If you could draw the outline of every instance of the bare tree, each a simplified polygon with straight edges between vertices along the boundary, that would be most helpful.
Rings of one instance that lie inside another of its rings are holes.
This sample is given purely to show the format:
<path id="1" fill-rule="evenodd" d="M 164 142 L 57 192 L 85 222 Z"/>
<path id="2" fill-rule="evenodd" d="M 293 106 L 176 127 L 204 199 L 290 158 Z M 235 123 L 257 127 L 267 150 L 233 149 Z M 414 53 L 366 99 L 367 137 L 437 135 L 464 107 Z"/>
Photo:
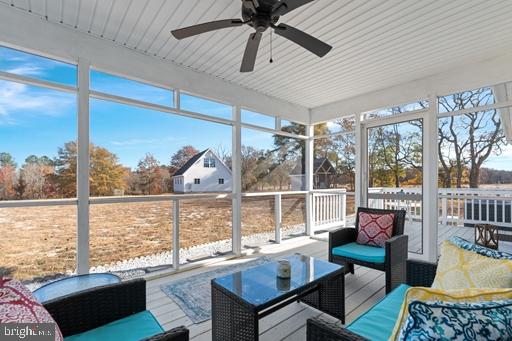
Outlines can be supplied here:
<path id="1" fill-rule="evenodd" d="M 453 172 L 455 177 L 455 186 L 460 189 L 463 184 L 465 171 L 469 171 L 468 180 L 470 188 L 477 188 L 480 183 L 480 170 L 485 161 L 492 155 L 500 155 L 507 139 L 504 134 L 498 112 L 494 110 L 479 111 L 449 117 L 441 119 L 438 126 L 438 142 L 439 158 L 442 169 L 441 177 L 445 187 L 451 187 Z M 482 88 L 439 98 L 439 107 L 441 112 L 451 112 L 471 108 L 476 108 L 494 103 L 494 97 L 491 88 Z"/>

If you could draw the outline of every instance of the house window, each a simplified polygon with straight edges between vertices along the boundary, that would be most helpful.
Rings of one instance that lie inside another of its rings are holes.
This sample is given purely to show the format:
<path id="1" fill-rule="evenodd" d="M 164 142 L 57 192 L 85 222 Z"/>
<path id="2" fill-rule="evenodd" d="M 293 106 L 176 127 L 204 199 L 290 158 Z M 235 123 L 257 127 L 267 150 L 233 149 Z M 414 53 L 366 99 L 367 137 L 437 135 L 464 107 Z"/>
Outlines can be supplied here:
<path id="1" fill-rule="evenodd" d="M 215 168 L 215 159 L 213 158 L 205 158 L 204 161 L 204 167 L 207 168 Z"/>
<path id="2" fill-rule="evenodd" d="M 199 178 L 195 178 L 194 180 L 194 184 L 197 184 L 195 185 L 200 184 L 200 179 Z"/>
<path id="3" fill-rule="evenodd" d="M 219 178 L 218 180 L 218 184 L 221 185 L 225 184 L 224 183 L 224 178 Z"/>

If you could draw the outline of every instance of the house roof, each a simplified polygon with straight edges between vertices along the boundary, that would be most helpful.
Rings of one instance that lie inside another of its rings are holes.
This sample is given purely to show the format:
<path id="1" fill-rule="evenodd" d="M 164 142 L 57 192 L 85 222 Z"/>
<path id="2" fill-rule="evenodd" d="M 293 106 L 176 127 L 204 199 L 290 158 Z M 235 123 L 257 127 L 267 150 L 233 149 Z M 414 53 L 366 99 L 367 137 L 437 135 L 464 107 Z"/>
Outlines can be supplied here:
<path id="1" fill-rule="evenodd" d="M 207 152 L 211 149 L 207 149 L 203 151 L 198 153 L 193 156 L 176 172 L 175 172 L 173 176 L 178 176 L 182 175 L 198 160 Z"/>
<path id="2" fill-rule="evenodd" d="M 326 162 L 329 164 L 329 168 L 335 169 L 327 158 L 317 158 L 315 159 L 314 160 L 314 166 L 313 164 L 314 173 L 317 173 L 324 163 Z M 291 171 L 290 175 L 302 175 L 306 172 L 304 171 L 302 163 L 298 163 L 295 168 Z"/>

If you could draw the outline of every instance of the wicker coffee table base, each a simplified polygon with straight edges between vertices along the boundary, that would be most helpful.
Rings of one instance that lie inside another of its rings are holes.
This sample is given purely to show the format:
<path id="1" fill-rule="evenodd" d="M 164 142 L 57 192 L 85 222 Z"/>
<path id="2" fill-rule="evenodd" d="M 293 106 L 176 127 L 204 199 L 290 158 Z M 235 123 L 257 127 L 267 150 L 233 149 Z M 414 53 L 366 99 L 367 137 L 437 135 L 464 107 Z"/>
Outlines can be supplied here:
<path id="1" fill-rule="evenodd" d="M 345 316 L 344 291 L 344 269 L 338 273 L 334 274 L 313 285 L 307 286 L 296 294 L 289 297 L 285 297 L 269 306 L 256 307 L 247 303 L 231 292 L 213 283 L 211 288 L 212 300 L 212 339 L 215 341 L 226 341 L 231 340 L 242 341 L 249 340 L 253 341 L 258 340 L 259 332 L 258 320 L 278 310 L 283 307 L 299 300 L 321 311 L 341 320 L 344 324 Z"/>

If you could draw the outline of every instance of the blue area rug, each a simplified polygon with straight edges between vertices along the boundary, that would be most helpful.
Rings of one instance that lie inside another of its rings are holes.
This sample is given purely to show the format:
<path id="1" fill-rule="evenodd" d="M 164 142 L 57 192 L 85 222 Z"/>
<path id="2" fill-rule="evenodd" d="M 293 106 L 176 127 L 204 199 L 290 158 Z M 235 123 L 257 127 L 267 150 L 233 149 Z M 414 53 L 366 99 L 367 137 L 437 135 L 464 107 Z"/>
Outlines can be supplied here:
<path id="1" fill-rule="evenodd" d="M 211 280 L 223 276 L 252 267 L 274 261 L 270 258 L 266 257 L 260 257 L 260 258 L 247 262 L 224 267 L 211 271 L 202 273 L 160 285 L 161 290 L 168 296 L 175 301 L 186 314 L 194 323 L 198 323 L 206 321 L 211 318 Z"/>

